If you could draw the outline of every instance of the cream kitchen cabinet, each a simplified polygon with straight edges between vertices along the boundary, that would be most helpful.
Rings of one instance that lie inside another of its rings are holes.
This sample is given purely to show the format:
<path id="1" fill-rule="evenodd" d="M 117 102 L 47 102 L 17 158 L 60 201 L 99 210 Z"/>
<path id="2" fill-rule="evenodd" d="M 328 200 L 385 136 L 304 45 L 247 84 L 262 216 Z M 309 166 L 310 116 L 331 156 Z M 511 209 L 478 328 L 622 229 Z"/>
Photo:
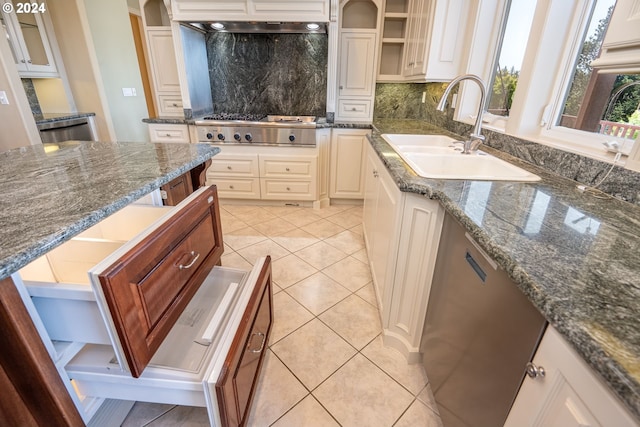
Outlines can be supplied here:
<path id="1" fill-rule="evenodd" d="M 132 400 L 207 407 L 211 426 L 236 426 L 245 423 L 271 327 L 272 318 L 270 258 L 258 259 L 251 272 L 218 267 L 223 248 L 219 211 L 215 187 L 201 189 L 175 208 L 132 205 L 109 217 L 24 267 L 14 281 L 21 283 L 30 297 L 26 302 L 36 323 L 44 327 L 43 338 L 53 350 L 52 357 L 85 422 L 89 423 L 100 403 L 105 399 Z"/>
<path id="2" fill-rule="evenodd" d="M 340 16 L 337 95 L 337 103 L 336 120 L 346 120 L 360 122 L 371 122 L 373 115 L 373 107 L 375 91 L 376 68 L 378 53 L 378 32 L 380 17 L 380 8 L 377 1 L 369 0 L 351 0 L 342 4 L 342 12 Z"/>
<path id="3" fill-rule="evenodd" d="M 223 151 L 212 159 L 212 165 L 207 172 L 207 183 L 218 185 L 220 198 L 259 200 L 295 201 L 306 201 L 315 202 L 318 198 L 318 153 L 316 148 L 260 147 L 232 146 L 224 146 Z"/>
<path id="4" fill-rule="evenodd" d="M 384 344 L 401 352 L 410 364 L 420 361 L 420 345 L 444 214 L 444 210 L 438 202 L 421 196 L 400 191 L 373 148 L 368 145 L 367 153 L 366 182 L 363 219 L 365 241 L 382 322 Z"/>
<path id="5" fill-rule="evenodd" d="M 505 423 L 506 427 L 534 426 L 555 427 L 590 427 L 594 426 L 611 427 L 635 427 L 639 425 L 584 361 L 568 344 L 552 326 L 548 326 L 534 357 L 531 368 L 532 372 L 538 372 L 537 377 L 526 376 Z M 543 369 L 544 375 L 540 374 Z"/>
<path id="6" fill-rule="evenodd" d="M 176 124 L 149 124 L 148 127 L 150 139 L 151 142 L 169 142 L 186 143 L 190 142 L 190 134 L 188 125 Z"/>
<path id="7" fill-rule="evenodd" d="M 34 3 L 0 0 L 3 6 L 2 17 L 2 22 L 18 71 L 22 77 L 59 77 L 52 49 L 52 44 L 55 40 L 49 18 L 46 3 L 42 2 Z M 12 7 L 13 13 L 5 13 L 5 7 Z M 45 10 L 39 10 L 41 6 Z"/>
<path id="8" fill-rule="evenodd" d="M 631 74 L 640 72 L 640 27 L 638 24 L 638 11 L 640 11 L 640 0 L 618 0 L 616 4 L 607 30 L 603 41 L 602 50 L 598 58 L 591 63 L 592 68 L 598 68 L 604 72 L 620 74 Z"/>
<path id="9" fill-rule="evenodd" d="M 162 0 L 140 0 L 145 38 L 149 60 L 149 66 L 153 88 L 153 96 L 158 116 L 175 117 L 184 117 L 183 107 L 177 62 L 171 25 L 168 12 Z"/>
<path id="10" fill-rule="evenodd" d="M 468 0 L 387 0 L 385 7 L 378 73 L 378 81 L 449 81 L 460 73 L 464 54 L 463 50 L 466 40 L 466 27 L 471 7 Z"/>
<path id="11" fill-rule="evenodd" d="M 172 7 L 174 20 L 187 21 L 196 21 L 211 20 L 222 21 L 226 20 L 233 21 L 261 21 L 284 22 L 329 22 L 330 0 L 307 0 L 303 1 L 295 0 L 224 0 L 208 1 L 186 0 L 172 0 Z"/>
<path id="12" fill-rule="evenodd" d="M 365 129 L 333 129 L 332 133 L 330 151 L 330 198 L 355 199 L 363 199 L 365 190 L 365 172 L 366 148 L 368 145 L 367 137 L 371 132 Z"/>

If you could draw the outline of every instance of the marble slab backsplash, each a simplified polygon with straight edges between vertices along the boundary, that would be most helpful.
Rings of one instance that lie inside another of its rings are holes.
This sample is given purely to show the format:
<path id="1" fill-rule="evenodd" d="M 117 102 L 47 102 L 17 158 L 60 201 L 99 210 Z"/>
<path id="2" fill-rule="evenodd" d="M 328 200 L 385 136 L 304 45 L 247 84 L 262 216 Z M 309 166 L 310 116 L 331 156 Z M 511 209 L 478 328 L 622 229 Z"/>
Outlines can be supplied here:
<path id="1" fill-rule="evenodd" d="M 473 126 L 453 120 L 453 110 L 449 109 L 446 114 L 436 110 L 436 106 L 446 87 L 447 83 L 379 83 L 376 87 L 374 118 L 421 119 L 459 135 L 470 135 Z M 485 144 L 562 176 L 586 185 L 593 185 L 599 182 L 611 168 L 611 164 L 577 154 L 571 153 L 523 139 L 484 129 L 482 130 L 486 138 Z M 640 173 L 615 165 L 608 177 L 599 185 L 598 189 L 619 199 L 640 205 Z M 425 103 L 421 103 L 422 95 L 426 91 Z"/>
<path id="2" fill-rule="evenodd" d="M 208 33 L 206 39 L 214 113 L 235 113 L 326 116 L 326 102 L 328 39 L 326 34 L 254 34 Z"/>
<path id="3" fill-rule="evenodd" d="M 40 106 L 32 79 L 22 78 L 22 83 L 30 105 L 31 110 L 34 116 L 38 117 L 42 115 L 41 106 Z"/>

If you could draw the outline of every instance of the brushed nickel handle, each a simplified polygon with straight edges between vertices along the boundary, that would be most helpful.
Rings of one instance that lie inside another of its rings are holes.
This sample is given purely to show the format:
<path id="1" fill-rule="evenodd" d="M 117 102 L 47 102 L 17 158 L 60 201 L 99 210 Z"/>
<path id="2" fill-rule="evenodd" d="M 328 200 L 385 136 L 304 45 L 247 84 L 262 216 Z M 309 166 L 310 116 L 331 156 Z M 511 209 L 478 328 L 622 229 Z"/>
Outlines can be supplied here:
<path id="1" fill-rule="evenodd" d="M 233 187 L 235 186 L 231 185 L 230 184 L 229 189 L 233 190 L 235 188 Z"/>
<path id="2" fill-rule="evenodd" d="M 286 187 L 286 189 L 287 191 L 291 191 L 290 187 Z"/>
<path id="3" fill-rule="evenodd" d="M 251 335 L 251 337 L 256 336 L 258 336 L 262 338 L 262 340 L 259 348 L 257 349 L 251 349 L 251 345 L 252 339 L 250 338 L 248 343 L 247 346 L 248 351 L 252 353 L 260 353 L 263 351 L 266 339 L 265 333 L 257 332 Z"/>
<path id="4" fill-rule="evenodd" d="M 176 103 L 171 104 L 175 107 L 178 107 L 178 104 Z"/>
<path id="5" fill-rule="evenodd" d="M 232 167 L 231 166 L 227 166 L 228 171 L 229 170 L 232 170 Z"/>
<path id="6" fill-rule="evenodd" d="M 187 269 L 191 268 L 196 262 L 199 259 L 200 255 L 200 254 L 195 251 L 191 251 L 190 254 L 193 257 L 190 263 L 186 265 L 180 264 L 179 267 L 180 270 Z"/>
<path id="7" fill-rule="evenodd" d="M 169 137 L 171 137 L 171 135 L 172 134 L 168 133 L 164 136 Z"/>
<path id="8" fill-rule="evenodd" d="M 288 172 L 290 171 L 290 168 L 287 167 L 285 170 Z"/>
<path id="9" fill-rule="evenodd" d="M 544 368 L 541 366 L 537 366 L 531 362 L 529 362 L 526 366 L 526 373 L 529 377 L 533 379 L 540 378 L 544 378 L 546 373 Z"/>

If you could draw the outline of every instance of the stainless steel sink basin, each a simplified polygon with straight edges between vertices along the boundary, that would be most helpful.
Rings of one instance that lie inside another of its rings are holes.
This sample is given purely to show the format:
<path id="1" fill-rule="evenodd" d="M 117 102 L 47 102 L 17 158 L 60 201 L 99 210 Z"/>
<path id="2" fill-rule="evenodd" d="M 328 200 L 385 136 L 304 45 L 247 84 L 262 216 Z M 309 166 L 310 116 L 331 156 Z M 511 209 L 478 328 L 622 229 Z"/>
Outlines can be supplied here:
<path id="1" fill-rule="evenodd" d="M 523 181 L 528 182 L 539 181 L 540 177 L 503 160 L 481 151 L 471 154 L 461 154 L 459 144 L 453 144 L 454 139 L 443 135 L 421 135 L 383 134 L 382 136 L 418 175 L 425 178 L 504 181 Z"/>

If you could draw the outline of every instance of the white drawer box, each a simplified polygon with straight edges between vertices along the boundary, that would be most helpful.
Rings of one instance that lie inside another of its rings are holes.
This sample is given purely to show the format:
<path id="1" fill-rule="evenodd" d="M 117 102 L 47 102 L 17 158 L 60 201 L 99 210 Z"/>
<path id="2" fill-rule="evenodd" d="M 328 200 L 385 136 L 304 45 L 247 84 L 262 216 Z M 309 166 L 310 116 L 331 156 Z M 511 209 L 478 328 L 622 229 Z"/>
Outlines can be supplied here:
<path id="1" fill-rule="evenodd" d="M 211 165 L 207 172 L 207 177 L 259 177 L 259 164 L 257 155 L 226 155 L 220 154 L 213 157 Z"/>
<path id="2" fill-rule="evenodd" d="M 210 177 L 208 174 L 207 179 L 207 185 L 216 185 L 218 189 L 218 194 L 220 198 L 254 199 L 260 199 L 260 180 L 257 178 L 230 178 Z"/>
<path id="3" fill-rule="evenodd" d="M 240 414 L 244 423 L 271 326 L 271 270 L 269 257 L 259 259 L 251 272 L 214 266 L 220 260 L 223 244 L 215 188 L 203 187 L 176 207 L 129 206 L 24 267 L 19 273 L 50 339 L 77 343 L 77 354 L 64 367 L 67 377 L 65 383 L 72 381 L 81 414 L 84 397 L 121 399 L 207 407 L 211 426 L 219 426 Z M 235 384 L 241 384 L 244 393 L 228 397 Z"/>
<path id="4" fill-rule="evenodd" d="M 190 138 L 188 125 L 167 124 L 149 124 L 148 127 L 151 142 L 180 142 L 178 143 L 190 142 Z"/>
<path id="5" fill-rule="evenodd" d="M 260 155 L 260 176 L 267 178 L 279 178 L 312 179 L 316 176 L 317 166 L 317 157 L 311 156 L 264 156 Z"/>
<path id="6" fill-rule="evenodd" d="M 351 118 L 356 119 L 371 119 L 371 114 L 372 100 L 347 100 L 341 99 L 338 103 L 338 114 L 340 118 L 345 119 Z"/>
<path id="7" fill-rule="evenodd" d="M 180 117 L 184 117 L 184 112 L 182 100 L 179 93 L 175 95 L 157 94 L 158 102 L 158 112 L 160 116 Z"/>
<path id="8" fill-rule="evenodd" d="M 260 180 L 261 186 L 262 199 L 269 200 L 315 200 L 317 192 L 316 188 L 315 181 L 292 181 L 288 180 L 264 178 Z"/>

